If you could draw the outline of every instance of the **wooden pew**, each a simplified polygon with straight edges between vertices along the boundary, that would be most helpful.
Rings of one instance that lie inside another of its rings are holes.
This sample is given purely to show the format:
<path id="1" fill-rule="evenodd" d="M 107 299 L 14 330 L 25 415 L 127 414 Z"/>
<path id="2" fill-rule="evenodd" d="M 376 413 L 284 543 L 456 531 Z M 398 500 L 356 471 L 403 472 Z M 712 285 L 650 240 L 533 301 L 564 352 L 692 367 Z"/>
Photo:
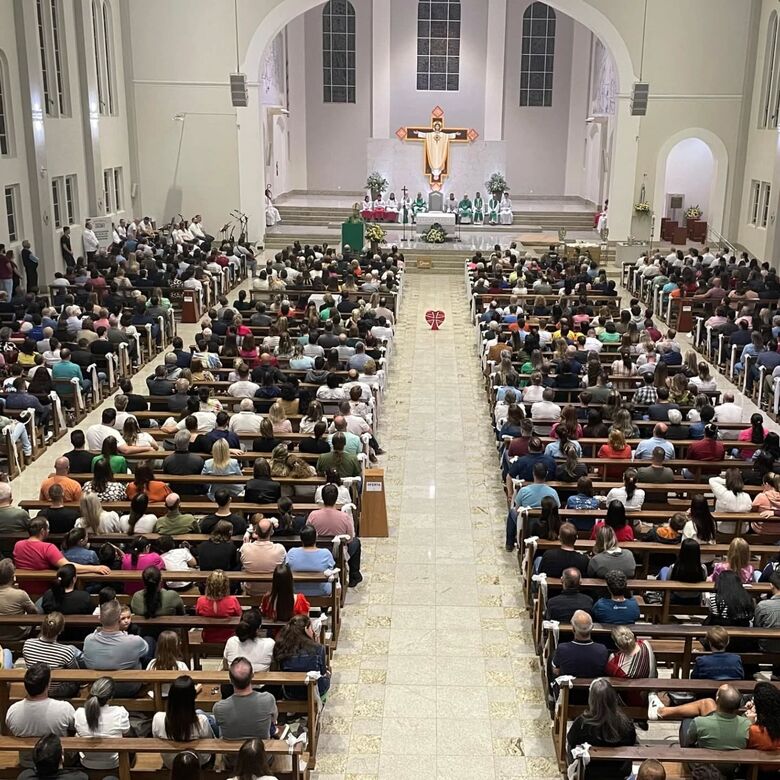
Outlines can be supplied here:
<path id="1" fill-rule="evenodd" d="M 158 756 L 163 752 L 198 751 L 208 753 L 237 755 L 243 743 L 217 739 L 197 740 L 191 742 L 179 743 L 153 738 L 94 739 L 71 737 L 63 737 L 61 741 L 65 752 L 97 753 L 102 752 L 119 753 L 119 768 L 111 770 L 92 770 L 79 767 L 91 780 L 102 780 L 108 771 L 122 780 L 141 777 L 150 780 L 168 780 L 171 771 L 163 767 L 156 769 L 144 769 L 132 765 L 133 755 Z M 274 775 L 281 780 L 306 780 L 309 776 L 309 770 L 314 764 L 314 753 L 303 750 L 300 744 L 291 750 L 285 741 L 275 740 L 264 740 L 265 751 L 272 758 Z M 38 738 L 18 738 L 3 736 L 0 740 L 0 754 L 4 758 L 21 750 L 33 750 Z M 226 777 L 226 772 L 218 772 L 213 769 L 201 769 L 200 776 L 206 780 L 215 780 Z M 16 778 L 21 770 L 18 766 L 6 766 L 0 769 L 0 778 Z"/>

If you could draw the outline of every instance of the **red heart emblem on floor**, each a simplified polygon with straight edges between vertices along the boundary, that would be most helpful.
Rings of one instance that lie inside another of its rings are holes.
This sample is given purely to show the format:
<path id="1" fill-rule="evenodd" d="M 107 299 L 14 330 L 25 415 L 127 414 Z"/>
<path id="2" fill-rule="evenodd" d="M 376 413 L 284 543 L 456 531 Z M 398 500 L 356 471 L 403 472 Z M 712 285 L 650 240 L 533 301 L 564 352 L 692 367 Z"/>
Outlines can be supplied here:
<path id="1" fill-rule="evenodd" d="M 425 315 L 426 322 L 430 325 L 433 331 L 437 331 L 439 327 L 445 320 L 445 312 L 438 310 L 428 310 Z"/>

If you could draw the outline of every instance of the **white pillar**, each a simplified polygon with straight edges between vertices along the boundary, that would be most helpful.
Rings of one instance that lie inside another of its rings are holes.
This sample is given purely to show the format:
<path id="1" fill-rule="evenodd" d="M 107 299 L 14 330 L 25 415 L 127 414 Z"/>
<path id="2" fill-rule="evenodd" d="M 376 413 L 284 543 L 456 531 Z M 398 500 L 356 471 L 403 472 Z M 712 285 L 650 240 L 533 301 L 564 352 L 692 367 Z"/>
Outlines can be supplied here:
<path id="1" fill-rule="evenodd" d="M 240 210 L 249 217 L 249 233 L 248 237 L 250 241 L 263 241 L 265 233 L 265 205 L 264 194 L 265 190 L 264 141 L 264 127 L 260 120 L 261 112 L 259 97 L 259 84 L 248 84 L 248 106 L 244 108 L 237 108 L 238 160 L 239 194 Z"/>
<path id="2" fill-rule="evenodd" d="M 588 129 L 586 122 L 590 103 L 589 89 L 591 73 L 591 51 L 593 36 L 590 30 L 575 22 L 573 35 L 569 111 L 569 124 L 566 157 L 565 195 L 583 195 L 583 181 L 584 163 L 583 154 L 584 142 Z"/>
<path id="3" fill-rule="evenodd" d="M 306 116 L 306 59 L 308 55 L 305 44 L 305 32 L 304 23 L 305 15 L 300 15 L 287 26 L 287 48 L 288 88 L 290 117 L 288 122 L 289 132 L 289 168 L 290 172 L 289 189 L 307 190 L 307 139 Z M 275 196 L 282 193 L 274 193 Z"/>
<path id="4" fill-rule="evenodd" d="M 103 201 L 103 173 L 100 142 L 100 108 L 98 104 L 97 74 L 95 68 L 95 44 L 92 29 L 92 7 L 91 0 L 76 0 L 74 7 L 76 23 L 76 33 L 78 38 L 77 55 L 80 86 L 81 106 L 77 108 L 82 118 L 85 150 L 87 204 L 87 213 L 96 215 L 105 213 Z"/>
<path id="5" fill-rule="evenodd" d="M 634 201 L 636 196 L 638 141 L 640 118 L 630 115 L 630 95 L 619 95 L 617 101 L 616 124 L 609 190 L 609 241 L 623 241 L 630 235 Z"/>
<path id="6" fill-rule="evenodd" d="M 487 51 L 485 67 L 485 83 L 484 130 L 483 141 L 502 141 L 503 135 L 504 71 L 507 4 L 507 0 L 488 0 Z"/>
<path id="7" fill-rule="evenodd" d="M 25 234 L 20 238 L 31 240 L 36 255 L 40 258 L 39 275 L 39 286 L 43 287 L 53 280 L 55 271 L 60 271 L 62 262 L 55 246 L 53 229 L 50 211 L 51 179 L 48 169 L 45 136 L 45 114 L 43 86 L 39 55 L 38 30 L 35 4 L 16 0 L 13 16 L 16 22 L 16 37 L 21 88 L 22 120 L 20 124 L 25 136 L 25 145 L 29 175 L 28 180 L 32 221 L 31 225 L 24 226 Z M 74 247 L 74 253 L 79 254 L 78 247 Z"/>
<path id="8" fill-rule="evenodd" d="M 373 0 L 372 11 L 372 47 L 371 56 L 372 78 L 372 138 L 381 138 L 385 139 L 390 137 L 390 76 L 391 68 L 390 45 L 391 23 L 391 9 L 392 3 L 387 0 Z"/>

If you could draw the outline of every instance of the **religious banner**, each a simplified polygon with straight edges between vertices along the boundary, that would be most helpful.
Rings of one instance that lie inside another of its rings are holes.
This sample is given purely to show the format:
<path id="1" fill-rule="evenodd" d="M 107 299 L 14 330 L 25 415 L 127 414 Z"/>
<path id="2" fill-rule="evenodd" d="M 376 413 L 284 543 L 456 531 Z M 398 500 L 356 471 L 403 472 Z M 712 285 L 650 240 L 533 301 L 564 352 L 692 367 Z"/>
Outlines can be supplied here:
<path id="1" fill-rule="evenodd" d="M 449 128 L 445 126 L 444 117 L 444 110 L 437 105 L 431 112 L 431 122 L 429 127 L 401 127 L 396 132 L 396 136 L 402 141 L 421 141 L 424 145 L 424 173 L 428 177 L 432 191 L 440 191 L 444 180 L 449 173 L 450 142 L 471 143 L 479 137 L 477 130 L 464 128 Z"/>

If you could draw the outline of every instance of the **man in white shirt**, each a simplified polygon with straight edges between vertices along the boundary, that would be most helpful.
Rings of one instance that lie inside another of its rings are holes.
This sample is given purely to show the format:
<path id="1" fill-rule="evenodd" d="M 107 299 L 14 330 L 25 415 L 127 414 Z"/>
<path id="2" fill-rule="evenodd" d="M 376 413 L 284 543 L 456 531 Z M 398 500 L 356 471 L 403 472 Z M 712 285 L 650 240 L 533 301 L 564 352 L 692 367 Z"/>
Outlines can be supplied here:
<path id="1" fill-rule="evenodd" d="M 336 347 L 340 361 L 347 362 L 355 353 L 355 348 L 347 345 L 347 341 L 348 337 L 346 333 L 340 333 L 338 337 L 339 339 L 339 345 Z"/>
<path id="2" fill-rule="evenodd" d="M 250 380 L 250 375 L 249 368 L 243 363 L 237 370 L 238 380 L 234 382 L 228 387 L 227 394 L 233 397 L 242 398 L 253 398 L 260 388 L 258 384 Z"/>
<path id="3" fill-rule="evenodd" d="M 85 255 L 88 261 L 92 261 L 100 246 L 99 242 L 93 229 L 92 222 L 87 219 L 82 234 L 82 241 Z"/>
<path id="4" fill-rule="evenodd" d="M 371 334 L 376 338 L 380 340 L 391 340 L 394 335 L 392 327 L 389 327 L 384 317 L 378 317 L 376 321 L 378 323 L 371 328 Z"/>
<path id="5" fill-rule="evenodd" d="M 531 411 L 531 416 L 533 420 L 550 421 L 556 421 L 560 419 L 561 413 L 561 407 L 554 402 L 555 396 L 555 391 L 551 388 L 546 388 L 543 393 L 543 400 L 532 404 Z"/>
<path id="6" fill-rule="evenodd" d="M 600 352 L 603 347 L 603 343 L 596 338 L 595 329 L 590 329 L 587 333 L 586 342 L 585 340 L 584 350 L 589 352 L 590 351 Z"/>
<path id="7" fill-rule="evenodd" d="M 49 690 L 51 671 L 46 663 L 36 662 L 27 669 L 24 678 L 25 698 L 10 706 L 6 715 L 6 725 L 10 734 L 16 737 L 39 737 L 50 734 L 65 736 L 74 728 L 75 710 L 69 702 L 49 698 Z M 21 751 L 19 755 L 20 765 L 26 767 L 32 767 L 32 755 L 30 751 Z"/>
<path id="8" fill-rule="evenodd" d="M 350 401 L 346 400 L 340 402 L 338 406 L 340 415 L 344 420 L 346 424 L 346 431 L 358 437 L 366 433 L 371 434 L 371 429 L 366 420 L 359 416 L 353 414 Z M 336 432 L 335 421 L 340 417 L 336 416 L 329 429 L 330 434 Z"/>
<path id="9" fill-rule="evenodd" d="M 87 447 L 91 452 L 100 452 L 105 439 L 111 437 L 117 439 L 117 448 L 119 452 L 125 455 L 130 454 L 136 454 L 146 450 L 146 446 L 133 446 L 127 445 L 121 434 L 114 426 L 116 421 L 117 413 L 115 409 L 111 408 L 105 408 L 102 413 L 101 423 L 89 426 L 85 432 Z"/>
<path id="10" fill-rule="evenodd" d="M 377 317 L 384 317 L 386 321 L 391 327 L 395 325 L 395 320 L 393 312 L 386 306 L 387 302 L 385 298 L 380 298 L 378 307 L 376 308 L 375 313 Z"/>
<path id="11" fill-rule="evenodd" d="M 704 251 L 701 259 L 702 265 L 706 266 L 710 266 L 716 259 L 715 255 L 712 254 L 709 247 L 704 247 Z"/>
<path id="12" fill-rule="evenodd" d="M 730 392 L 726 392 L 723 396 L 723 403 L 715 407 L 715 415 L 714 420 L 719 423 L 734 423 L 742 421 L 743 409 L 734 402 L 734 394 Z"/>
<path id="13" fill-rule="evenodd" d="M 251 398 L 244 398 L 240 404 L 240 411 L 231 416 L 228 427 L 230 431 L 237 435 L 244 434 L 249 434 L 258 435 L 260 432 L 260 427 L 262 423 L 263 417 L 254 411 L 254 404 Z"/>

